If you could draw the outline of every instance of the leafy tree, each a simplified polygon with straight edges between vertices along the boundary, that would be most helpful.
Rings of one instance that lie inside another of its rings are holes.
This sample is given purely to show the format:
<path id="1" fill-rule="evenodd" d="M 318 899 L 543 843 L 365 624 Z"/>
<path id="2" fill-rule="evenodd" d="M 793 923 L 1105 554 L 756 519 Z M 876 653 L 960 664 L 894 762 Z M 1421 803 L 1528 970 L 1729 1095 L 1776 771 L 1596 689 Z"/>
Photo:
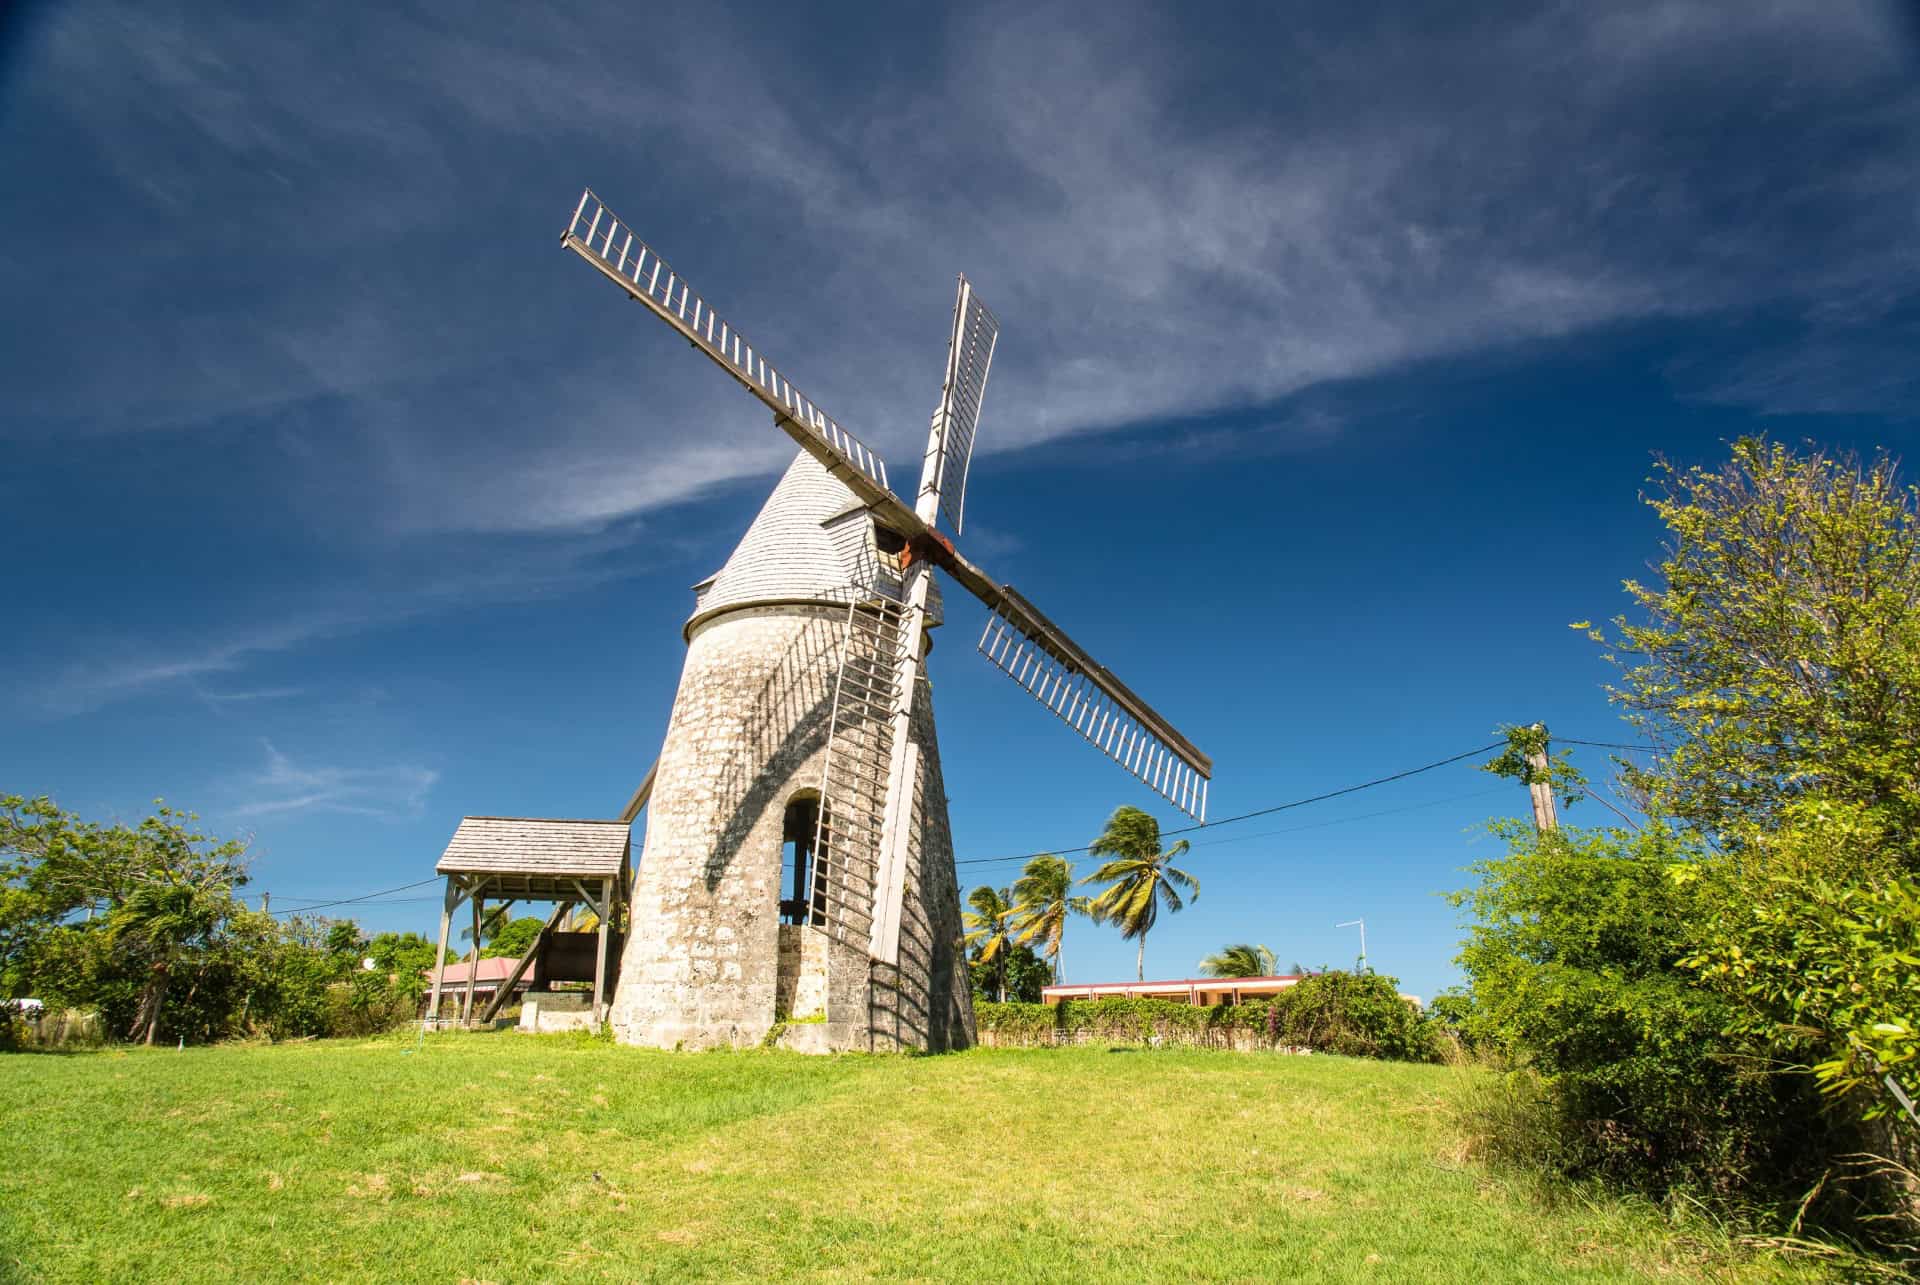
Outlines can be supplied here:
<path id="1" fill-rule="evenodd" d="M 1122 806 L 1113 813 L 1101 834 L 1088 849 L 1092 856 L 1109 858 L 1081 883 L 1108 885 L 1092 900 L 1089 910 L 1095 921 L 1112 922 L 1120 928 L 1123 940 L 1137 940 L 1137 980 L 1144 981 L 1144 951 L 1147 937 L 1163 904 L 1170 914 L 1185 908 L 1180 890 L 1197 899 L 1200 884 L 1190 874 L 1173 866 L 1171 861 L 1189 850 L 1189 842 L 1183 839 L 1162 850 L 1159 824 L 1154 817 L 1135 807 Z"/>
<path id="2" fill-rule="evenodd" d="M 1274 975 L 1276 955 L 1264 945 L 1244 944 L 1230 944 L 1217 953 L 1206 957 L 1198 965 L 1202 976 L 1233 978 L 1264 977 Z"/>
<path id="3" fill-rule="evenodd" d="M 1471 1043 L 1468 1028 L 1473 1016 L 1473 1000 L 1470 992 L 1459 988 L 1451 988 L 1433 997 L 1429 1002 L 1428 1015 L 1435 1025 L 1465 1043 Z"/>
<path id="4" fill-rule="evenodd" d="M 171 985 L 179 975 L 190 978 L 182 1004 L 201 999 L 203 986 L 217 974 L 223 930 L 240 909 L 234 892 L 246 883 L 243 843 L 218 842 L 192 828 L 195 816 L 157 804 L 155 813 L 135 827 L 89 823 L 58 809 L 49 799 L 0 798 L 0 870 L 6 893 L 0 901 L 0 974 L 11 991 L 38 990 L 54 1002 L 98 1002 L 112 1020 L 127 1022 L 131 1037 L 155 1041 Z"/>
<path id="5" fill-rule="evenodd" d="M 1734 1018 L 1734 1009 L 1682 963 L 1693 954 L 1703 911 L 1699 881 L 1674 875 L 1692 869 L 1700 851 L 1669 828 L 1657 825 L 1640 832 L 1565 827 L 1542 835 L 1525 823 L 1505 821 L 1494 826 L 1509 851 L 1473 867 L 1481 882 L 1452 900 L 1474 912 L 1459 961 L 1470 980 L 1464 1035 L 1477 1047 L 1502 1050 L 1544 1080 L 1556 1122 L 1542 1132 L 1556 1149 L 1554 1162 L 1567 1170 L 1660 1187 L 1694 1188 L 1734 1200 L 1747 1185 L 1797 1181 L 1788 1136 L 1792 1087 L 1745 1074 L 1727 1059 L 1721 1034 Z M 1804 1092 L 1797 1105 L 1810 1118 L 1819 1113 Z"/>
<path id="6" fill-rule="evenodd" d="M 1052 980 L 1050 967 L 1044 959 L 1030 947 L 1015 942 L 998 952 L 991 963 L 970 962 L 969 973 L 973 992 L 977 1000 L 994 1000 L 1003 986 L 1007 1002 L 1038 1004 L 1042 1000 L 1044 987 Z"/>
<path id="7" fill-rule="evenodd" d="M 1890 1227 L 1920 1228 L 1920 1199 L 1849 1173 L 1849 1156 L 1911 1154 L 1911 1118 L 1894 1106 L 1919 1087 L 1920 975 L 1920 702 L 1920 495 L 1899 483 L 1886 455 L 1869 461 L 1743 439 L 1719 469 L 1661 467 L 1651 505 L 1669 530 L 1657 583 L 1625 585 L 1642 618 L 1591 631 L 1622 671 L 1613 697 L 1660 750 L 1651 763 L 1623 767 L 1654 823 L 1644 834 L 1503 827 L 1509 854 L 1476 867 L 1481 883 L 1456 899 L 1476 920 L 1461 955 L 1472 999 L 1458 1016 L 1471 1043 L 1500 1051 L 1539 1077 L 1543 1125 L 1520 1128 L 1513 1152 L 1663 1190 L 1718 1196 L 1721 1211 L 1750 1219 L 1771 1207 L 1774 1227 L 1795 1230 L 1821 1219 L 1845 1234 L 1886 1238 Z"/>
<path id="8" fill-rule="evenodd" d="M 330 922 L 325 935 L 325 951 L 340 960 L 345 968 L 357 968 L 364 957 L 365 936 L 355 920 L 345 919 Z"/>
<path id="9" fill-rule="evenodd" d="M 231 894 L 231 876 L 222 870 L 166 870 L 158 877 L 135 887 L 109 916 L 106 940 L 110 946 L 126 951 L 145 961 L 148 978 L 130 1037 L 154 1044 L 167 988 L 175 972 L 192 952 L 205 950 L 237 905 Z"/>
<path id="10" fill-rule="evenodd" d="M 379 970 L 410 982 L 433 968 L 435 953 L 435 943 L 417 932 L 384 932 L 373 936 L 367 947 L 367 956 L 374 959 Z"/>
<path id="11" fill-rule="evenodd" d="M 58 808 L 47 797 L 0 796 L 0 980 L 15 995 L 29 990 L 28 975 L 44 972 L 44 957 L 51 953 L 65 976 L 82 967 L 81 957 L 96 951 L 69 937 L 73 925 L 94 923 L 98 914 L 118 906 L 145 876 L 153 854 L 133 829 L 87 822 Z"/>
<path id="12" fill-rule="evenodd" d="M 1050 961 L 1052 978 L 1056 982 L 1061 979 L 1063 934 L 1068 918 L 1073 914 L 1089 915 L 1090 897 L 1072 895 L 1074 866 L 1063 858 L 1050 854 L 1042 854 L 1028 861 L 1012 887 L 1013 898 L 1017 903 L 1017 942 L 1022 945 L 1041 943 L 1043 955 Z"/>
<path id="13" fill-rule="evenodd" d="M 1612 696 L 1663 752 L 1653 766 L 1627 769 L 1627 783 L 1644 791 L 1655 811 L 1724 845 L 1738 846 L 1780 826 L 1792 801 L 1811 796 L 1867 807 L 1910 870 L 1920 869 L 1920 776 L 1912 767 L 1920 733 L 1920 510 L 1914 489 L 1898 483 L 1894 462 L 1883 453 L 1870 460 L 1743 439 L 1719 468 L 1657 466 L 1658 491 L 1646 500 L 1666 525 L 1669 536 L 1656 584 L 1627 581 L 1625 588 L 1646 619 L 1617 618 L 1611 639 L 1593 630 L 1623 672 Z"/>
<path id="14" fill-rule="evenodd" d="M 382 1028 L 402 1006 L 410 1013 L 417 982 L 412 974 L 401 984 L 358 969 L 363 947 L 357 925 L 293 915 L 284 922 L 244 907 L 235 893 L 246 882 L 243 845 L 198 833 L 191 815 L 162 806 L 138 826 L 90 822 L 66 813 L 47 799 L 0 798 L 0 984 L 9 994 L 33 994 L 53 1005 L 98 1008 L 108 1029 L 152 1043 L 164 1034 L 197 1039 L 252 1032 L 281 1036 L 360 1032 Z"/>
<path id="15" fill-rule="evenodd" d="M 526 953 L 544 925 L 544 920 L 530 915 L 506 922 L 493 932 L 481 953 L 482 957 L 501 957 L 518 958 Z"/>
<path id="16" fill-rule="evenodd" d="M 486 908 L 481 918 L 479 944 L 483 958 L 486 954 L 485 946 L 509 924 L 508 914 L 511 903 L 501 902 Z M 471 942 L 474 936 L 474 929 L 470 921 L 468 925 L 461 929 L 459 935 L 460 940 Z"/>
<path id="17" fill-rule="evenodd" d="M 1920 1100 L 1920 883 L 1893 876 L 1862 879 L 1861 872 L 1887 863 L 1873 809 L 1804 799 L 1793 804 L 1781 829 L 1757 841 L 1765 848 L 1764 874 L 1753 878 L 1727 860 L 1674 871 L 1675 878 L 1700 882 L 1707 913 L 1695 955 L 1681 962 L 1732 1004 L 1736 1014 L 1728 1029 L 1738 1057 L 1755 1066 L 1808 1065 L 1827 1094 L 1856 1103 L 1863 1119 L 1907 1121 L 1894 1086 L 1910 1100 Z"/>
<path id="18" fill-rule="evenodd" d="M 1006 1001 L 1007 958 L 1013 943 L 1013 921 L 1017 910 L 1007 889 L 996 890 L 984 885 L 975 888 L 969 896 L 970 911 L 963 913 L 963 924 L 968 929 L 963 942 L 973 950 L 975 962 L 990 967 L 994 981 L 996 1000 Z"/>

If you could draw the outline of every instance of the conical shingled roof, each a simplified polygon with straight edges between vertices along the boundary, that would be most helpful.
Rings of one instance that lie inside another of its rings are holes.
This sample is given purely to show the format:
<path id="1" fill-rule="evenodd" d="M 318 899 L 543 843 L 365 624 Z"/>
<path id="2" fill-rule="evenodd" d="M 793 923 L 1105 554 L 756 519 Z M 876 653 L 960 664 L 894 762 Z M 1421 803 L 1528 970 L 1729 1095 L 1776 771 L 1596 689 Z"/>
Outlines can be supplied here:
<path id="1" fill-rule="evenodd" d="M 720 571 L 696 587 L 696 606 L 685 632 L 718 612 L 751 604 L 817 601 L 847 602 L 849 586 L 873 584 L 876 562 L 872 520 L 862 501 L 807 452 L 799 452 Z"/>

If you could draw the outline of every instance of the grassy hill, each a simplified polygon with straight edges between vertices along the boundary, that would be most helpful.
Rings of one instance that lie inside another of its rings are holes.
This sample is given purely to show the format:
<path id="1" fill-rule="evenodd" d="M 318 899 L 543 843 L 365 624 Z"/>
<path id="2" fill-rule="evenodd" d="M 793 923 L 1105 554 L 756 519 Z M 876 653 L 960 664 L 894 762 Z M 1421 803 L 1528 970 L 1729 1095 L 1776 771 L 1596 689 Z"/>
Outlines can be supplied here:
<path id="1" fill-rule="evenodd" d="M 954 1279 L 1341 1279 L 1487 1282 L 1676 1278 L 1807 1279 L 1812 1268 L 1732 1256 L 1724 1244 L 1674 1232 L 1646 1210 L 1569 1199 L 1554 1207 L 1474 1162 L 1449 1105 L 1468 1072 L 1343 1059 L 1098 1048 L 986 1051 L 939 1058 L 810 1058 L 772 1053 L 673 1055 L 626 1049 L 595 1040 L 501 1034 L 348 1042 L 0 1057 L 0 1270 L 28 1280 L 524 1280 L 795 1276 Z"/>

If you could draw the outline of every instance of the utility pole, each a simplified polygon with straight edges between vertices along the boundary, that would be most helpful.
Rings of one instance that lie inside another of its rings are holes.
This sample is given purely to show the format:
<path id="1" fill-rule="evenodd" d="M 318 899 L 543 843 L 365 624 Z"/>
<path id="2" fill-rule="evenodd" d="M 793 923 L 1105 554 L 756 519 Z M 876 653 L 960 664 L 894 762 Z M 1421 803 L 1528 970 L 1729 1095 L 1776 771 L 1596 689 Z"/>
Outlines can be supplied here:
<path id="1" fill-rule="evenodd" d="M 1527 777 L 1536 829 L 1542 833 L 1557 829 L 1557 814 L 1552 782 L 1547 728 L 1543 723 L 1535 722 L 1530 730 L 1538 733 L 1537 741 L 1526 755 L 1528 772 Z"/>
<path id="2" fill-rule="evenodd" d="M 266 914 L 270 913 L 270 893 L 263 891 L 261 895 L 262 897 L 261 913 Z"/>
<path id="3" fill-rule="evenodd" d="M 1334 925 L 1338 928 L 1358 926 L 1360 935 L 1360 951 L 1358 967 L 1358 971 L 1364 974 L 1368 971 L 1364 917 L 1351 921 L 1347 921 Z"/>

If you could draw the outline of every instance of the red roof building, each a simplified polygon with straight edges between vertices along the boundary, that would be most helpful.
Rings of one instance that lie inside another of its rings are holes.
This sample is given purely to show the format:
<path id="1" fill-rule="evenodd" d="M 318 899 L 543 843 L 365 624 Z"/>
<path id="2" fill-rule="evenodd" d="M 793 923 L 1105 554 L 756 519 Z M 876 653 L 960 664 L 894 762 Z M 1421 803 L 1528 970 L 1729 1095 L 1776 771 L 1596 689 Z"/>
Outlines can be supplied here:
<path id="1" fill-rule="evenodd" d="M 1066 999 L 1091 1000 L 1106 998 L 1153 998 L 1208 1007 L 1269 998 L 1297 984 L 1303 978 L 1299 975 L 1237 978 L 1203 978 L 1084 984 L 1057 984 L 1043 987 L 1042 1002 L 1051 1005 Z M 1400 997 L 1418 1008 L 1423 1004 L 1419 997 L 1402 993 Z"/>
<path id="2" fill-rule="evenodd" d="M 478 960 L 474 976 L 474 989 L 476 994 L 492 995 L 515 969 L 518 959 L 507 957 L 491 957 Z M 444 986 L 450 990 L 464 991 L 467 981 L 469 965 L 464 961 L 446 964 L 444 974 Z M 531 974 L 524 974 L 515 987 L 516 992 L 524 992 L 531 983 Z M 423 973 L 426 983 L 423 989 L 431 989 L 432 969 Z"/>
<path id="3" fill-rule="evenodd" d="M 1054 1005 L 1064 999 L 1084 1000 L 1119 997 L 1132 998 L 1155 998 L 1201 1006 L 1242 1003 L 1246 999 L 1267 998 L 1298 983 L 1299 975 L 1265 977 L 1180 979 L 1131 982 L 1050 985 L 1043 988 L 1042 1002 Z"/>

